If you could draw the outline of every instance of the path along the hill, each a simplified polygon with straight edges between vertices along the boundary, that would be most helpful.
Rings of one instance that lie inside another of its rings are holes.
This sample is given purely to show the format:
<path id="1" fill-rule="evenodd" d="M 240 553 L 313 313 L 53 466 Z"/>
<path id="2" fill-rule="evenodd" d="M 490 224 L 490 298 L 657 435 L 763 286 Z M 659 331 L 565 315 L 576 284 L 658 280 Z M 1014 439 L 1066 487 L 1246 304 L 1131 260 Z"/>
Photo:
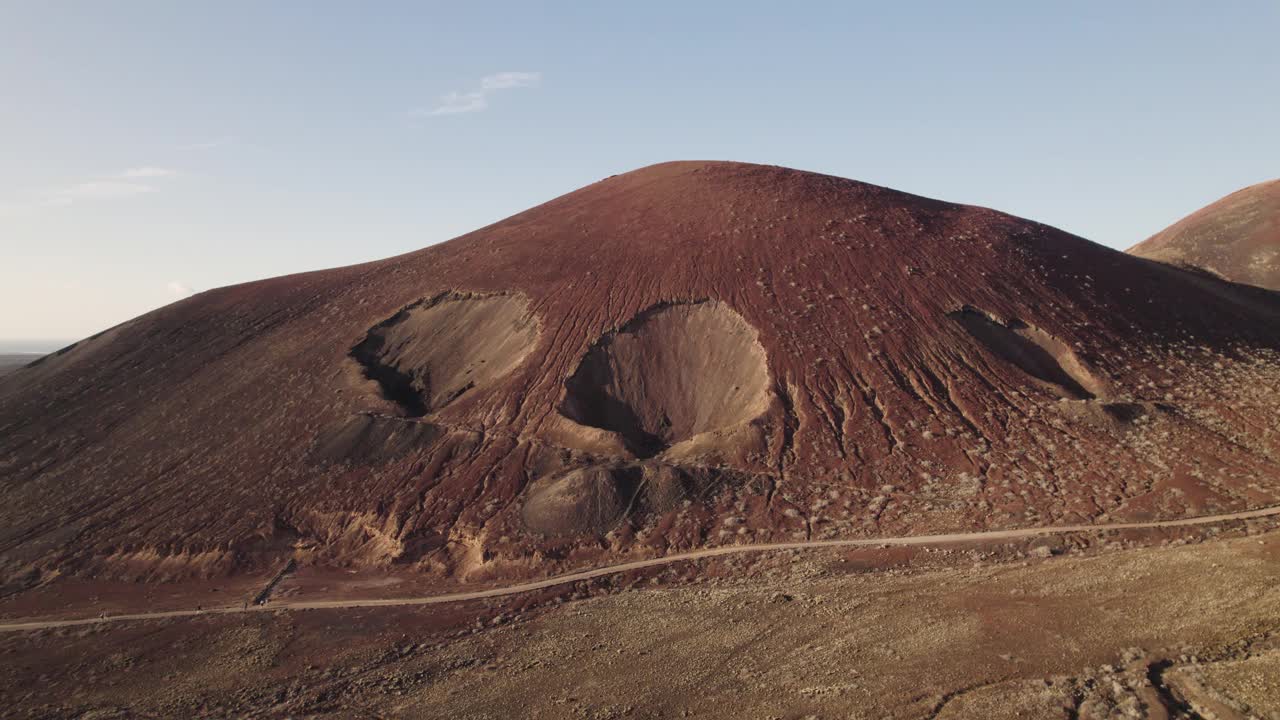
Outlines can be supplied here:
<path id="1" fill-rule="evenodd" d="M 938 545 L 970 542 L 1012 540 L 1037 536 L 1136 529 L 1150 529 L 1210 524 L 1280 515 L 1280 505 L 1240 512 L 1163 521 L 1040 527 L 977 532 L 878 538 L 805 541 L 724 546 L 622 563 L 565 574 L 546 579 L 487 589 L 428 596 L 376 599 L 316 600 L 268 603 L 264 605 L 238 606 L 125 614 L 76 619 L 19 621 L 0 624 L 0 632 L 35 630 L 116 622 L 139 621 L 209 615 L 296 610 L 431 605 L 508 596 L 609 575 L 681 562 L 736 554 L 821 548 Z"/>

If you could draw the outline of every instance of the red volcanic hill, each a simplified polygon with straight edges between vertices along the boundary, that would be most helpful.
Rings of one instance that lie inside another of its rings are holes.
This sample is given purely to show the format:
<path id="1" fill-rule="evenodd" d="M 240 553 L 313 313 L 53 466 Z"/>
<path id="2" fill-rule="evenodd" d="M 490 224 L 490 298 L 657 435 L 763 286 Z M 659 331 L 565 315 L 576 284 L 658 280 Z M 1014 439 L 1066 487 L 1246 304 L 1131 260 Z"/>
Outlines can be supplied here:
<path id="1" fill-rule="evenodd" d="M 6 576 L 15 581 L 54 572 L 100 577 L 161 579 L 259 570 L 284 558 L 345 567 L 403 567 L 460 580 L 525 576 L 706 545 L 1181 516 L 1276 503 L 1279 495 L 1280 296 L 1126 255 L 1042 225 L 986 209 L 948 204 L 836 177 L 747 164 L 681 161 L 617 175 L 452 241 L 383 261 L 212 290 L 132 320 L 0 379 L 0 551 Z"/>
<path id="2" fill-rule="evenodd" d="M 1280 180 L 1273 180 L 1239 190 L 1190 215 L 1127 251 L 1142 257 L 1203 268 L 1231 281 L 1249 284 L 1280 291 Z"/>

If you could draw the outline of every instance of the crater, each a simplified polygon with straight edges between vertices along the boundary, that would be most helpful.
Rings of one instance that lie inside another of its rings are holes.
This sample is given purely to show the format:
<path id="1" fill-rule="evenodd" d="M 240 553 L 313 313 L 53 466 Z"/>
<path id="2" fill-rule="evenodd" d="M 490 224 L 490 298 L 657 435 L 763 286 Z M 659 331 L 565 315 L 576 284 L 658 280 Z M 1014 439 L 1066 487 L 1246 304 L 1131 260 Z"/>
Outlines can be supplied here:
<path id="1" fill-rule="evenodd" d="M 378 383 L 384 397 L 400 406 L 405 416 L 418 417 L 441 409 L 465 394 L 492 384 L 515 369 L 535 345 L 538 338 L 538 326 L 523 296 L 509 294 L 479 295 L 447 293 L 410 305 L 370 330 L 365 338 L 351 350 L 351 355 L 363 368 L 365 376 Z"/>
<path id="2" fill-rule="evenodd" d="M 1066 343 L 1041 330 L 1016 319 L 1003 323 L 986 313 L 966 305 L 960 310 L 948 314 L 972 336 L 997 356 L 1014 365 L 1027 374 L 1057 389 L 1061 395 L 1077 399 L 1093 399 L 1101 393 L 1103 386 L 1084 365 Z"/>
<path id="3" fill-rule="evenodd" d="M 573 422 L 617 433 L 629 451 L 640 457 L 651 457 L 678 443 L 698 435 L 744 424 L 762 414 L 767 406 L 768 371 L 766 354 L 753 327 L 728 306 L 715 300 L 660 305 L 645 310 L 622 327 L 600 338 L 587 352 L 567 382 L 559 411 Z"/>

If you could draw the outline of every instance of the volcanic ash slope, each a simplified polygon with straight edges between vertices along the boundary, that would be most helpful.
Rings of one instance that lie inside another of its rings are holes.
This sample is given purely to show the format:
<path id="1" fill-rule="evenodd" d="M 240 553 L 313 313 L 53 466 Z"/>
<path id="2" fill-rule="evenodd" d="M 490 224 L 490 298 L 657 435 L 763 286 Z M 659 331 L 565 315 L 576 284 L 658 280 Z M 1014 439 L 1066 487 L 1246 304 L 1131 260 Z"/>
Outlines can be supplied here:
<path id="1" fill-rule="evenodd" d="M 400 566 L 465 581 L 520 577 L 709 545 L 1186 516 L 1276 503 L 1280 494 L 1280 297 L 1119 253 L 1048 227 L 989 210 L 944 203 L 848 180 L 780 168 L 728 163 L 683 162 L 658 165 L 607 179 L 456 240 L 383 261 L 208 291 L 115 328 L 0 380 L 0 551 L 10 583 L 53 571 L 100 577 L 162 579 L 264 570 L 284 560 L 367 568 Z"/>

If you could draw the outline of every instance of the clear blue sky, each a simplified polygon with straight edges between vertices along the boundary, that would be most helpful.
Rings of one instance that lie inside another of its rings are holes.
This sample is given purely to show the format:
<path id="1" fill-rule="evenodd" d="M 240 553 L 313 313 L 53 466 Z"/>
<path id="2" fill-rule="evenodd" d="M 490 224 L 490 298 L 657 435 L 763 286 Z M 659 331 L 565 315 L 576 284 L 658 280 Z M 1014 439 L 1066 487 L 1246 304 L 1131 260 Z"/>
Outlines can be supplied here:
<path id="1" fill-rule="evenodd" d="M 741 2 L 548 3 L 78 2 L 0 0 L 0 340 L 81 337 L 173 300 L 189 290 L 388 256 L 444 240 L 616 172 L 670 159 L 728 159 L 779 164 L 855 178 L 947 200 L 985 205 L 1049 223 L 1114 247 L 1126 247 L 1228 191 L 1280 175 L 1280 3 L 1276 2 Z"/>

